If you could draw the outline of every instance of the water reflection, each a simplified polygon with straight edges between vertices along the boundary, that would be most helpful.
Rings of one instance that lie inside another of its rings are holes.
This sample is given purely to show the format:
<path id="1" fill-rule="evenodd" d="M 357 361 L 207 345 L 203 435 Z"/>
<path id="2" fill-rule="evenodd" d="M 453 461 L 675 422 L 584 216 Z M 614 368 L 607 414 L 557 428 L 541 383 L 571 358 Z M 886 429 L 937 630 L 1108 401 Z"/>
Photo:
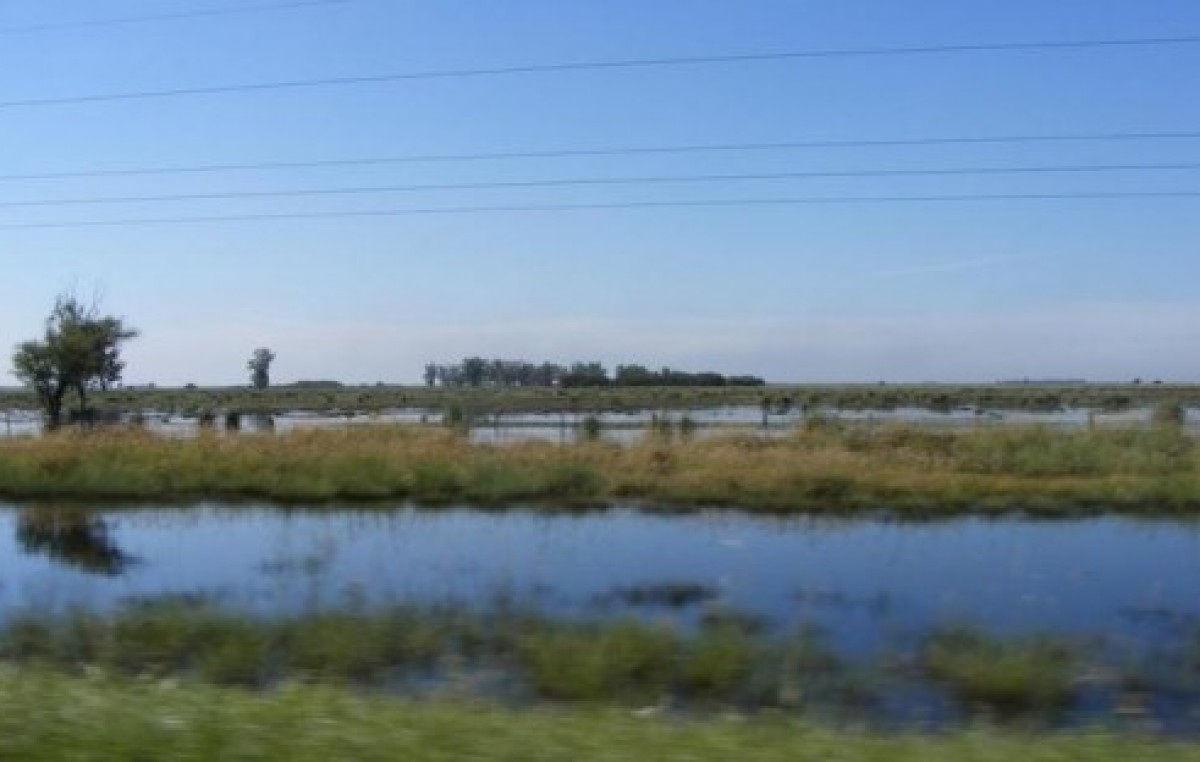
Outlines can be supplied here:
<path id="1" fill-rule="evenodd" d="M 79 508 L 48 506 L 36 506 L 20 510 L 16 530 L 16 541 L 26 553 L 46 556 L 54 561 L 91 574 L 118 577 L 134 562 L 134 558 L 120 549 L 110 535 L 106 522 L 95 514 Z"/>

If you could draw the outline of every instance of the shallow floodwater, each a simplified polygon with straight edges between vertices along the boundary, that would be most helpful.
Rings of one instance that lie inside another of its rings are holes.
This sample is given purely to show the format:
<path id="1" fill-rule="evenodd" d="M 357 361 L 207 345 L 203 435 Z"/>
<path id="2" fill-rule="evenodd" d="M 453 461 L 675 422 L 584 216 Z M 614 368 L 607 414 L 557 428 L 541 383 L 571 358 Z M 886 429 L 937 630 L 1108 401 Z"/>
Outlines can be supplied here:
<path id="1" fill-rule="evenodd" d="M 784 436 L 814 417 L 869 426 L 899 424 L 948 429 L 1034 425 L 1063 429 L 1142 427 L 1150 424 L 1153 409 L 1144 407 L 1112 412 L 1073 408 L 1050 411 L 986 410 L 969 407 L 938 409 L 907 407 L 857 410 L 826 408 L 804 411 L 798 408 L 772 411 L 764 417 L 761 407 L 744 405 L 676 410 L 639 410 L 620 412 L 533 412 L 481 415 L 472 422 L 471 439 L 477 443 L 498 444 L 526 441 L 571 443 L 583 438 L 583 420 L 593 416 L 600 424 L 599 438 L 619 444 L 632 444 L 642 439 L 656 422 L 664 422 L 677 429 L 685 417 L 697 437 L 736 432 L 762 436 Z M 243 414 L 238 431 L 243 433 L 284 432 L 308 429 L 346 428 L 369 425 L 441 425 L 444 417 L 439 409 L 400 408 L 376 412 L 323 412 L 291 411 L 268 415 Z M 200 431 L 199 419 L 158 411 L 145 411 L 140 425 L 161 435 L 171 437 L 192 437 Z M 0 411 L 0 437 L 39 435 L 42 430 L 41 416 L 34 411 Z M 1185 410 L 1185 426 L 1200 431 L 1200 409 Z M 217 428 L 224 428 L 223 416 L 218 416 Z"/>
<path id="2" fill-rule="evenodd" d="M 916 636 L 939 624 L 966 622 L 1003 634 L 1045 632 L 1104 635 L 1114 644 L 1151 645 L 1187 625 L 1200 625 L 1200 524 L 1115 518 L 1062 521 L 969 518 L 929 524 L 874 520 L 773 519 L 719 512 L 669 516 L 624 508 L 586 514 L 399 507 L 393 511 L 289 511 L 265 505 L 224 506 L 210 503 L 190 507 L 96 512 L 48 506 L 0 505 L 0 617 L 22 608 L 109 607 L 129 598 L 182 594 L 213 596 L 229 605 L 266 612 L 295 611 L 344 602 L 349 595 L 371 602 L 454 602 L 486 608 L 502 600 L 558 614 L 673 617 L 688 625 L 705 609 L 724 608 L 755 615 L 780 628 L 817 624 L 841 650 L 857 654 Z M 652 592 L 686 585 L 697 594 L 668 604 Z"/>
<path id="3" fill-rule="evenodd" d="M 75 506 L 0 503 L 0 625 L 18 613 L 52 614 L 79 607 L 101 612 L 135 601 L 181 598 L 267 616 L 333 610 L 348 605 L 449 604 L 488 613 L 504 606 L 572 620 L 634 616 L 690 628 L 712 614 L 745 616 L 781 637 L 803 628 L 857 668 L 873 672 L 878 703 L 864 715 L 885 725 L 936 727 L 962 716 L 945 694 L 910 674 L 924 642 L 940 628 L 963 624 L 998 636 L 1063 635 L 1102 656 L 1085 680 L 1099 680 L 1064 721 L 1085 725 L 1118 715 L 1122 700 L 1111 668 L 1134 664 L 1151 686 L 1144 716 L 1166 733 L 1200 736 L 1200 687 L 1192 677 L 1200 658 L 1200 523 L 1111 517 L 1064 521 L 967 518 L 928 523 L 875 519 L 770 518 L 735 512 L 655 513 L 628 507 L 586 513 L 396 506 L 388 510 L 289 509 L 267 504 L 202 504 L 87 511 Z M 910 676 L 892 681 L 888 668 Z"/>

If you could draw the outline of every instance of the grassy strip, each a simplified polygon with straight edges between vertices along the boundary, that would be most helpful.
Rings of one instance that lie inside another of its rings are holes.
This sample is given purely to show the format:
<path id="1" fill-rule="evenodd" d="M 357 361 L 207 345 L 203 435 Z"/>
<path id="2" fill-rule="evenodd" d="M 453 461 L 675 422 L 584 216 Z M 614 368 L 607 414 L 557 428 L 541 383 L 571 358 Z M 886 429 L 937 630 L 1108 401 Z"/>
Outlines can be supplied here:
<path id="1" fill-rule="evenodd" d="M 137 431 L 66 432 L 42 438 L 0 441 L 0 495 L 16 498 L 121 498 L 254 497 L 304 501 L 411 498 L 431 502 L 456 500 L 490 503 L 543 499 L 565 503 L 637 498 L 682 505 L 721 505 L 778 511 L 803 510 L 909 509 L 924 514 L 1018 510 L 1052 513 L 1106 510 L 1152 513 L 1200 511 L 1200 447 L 1177 429 L 1059 432 L 1036 428 L 934 432 L 910 428 L 867 429 L 817 424 L 781 442 L 743 436 L 673 442 L 656 437 L 628 449 L 594 442 L 568 446 L 528 443 L 500 447 L 476 445 L 451 432 L 420 427 L 391 427 L 236 437 L 207 434 L 191 440 L 168 440 Z"/>
<path id="2" fill-rule="evenodd" d="M 332 760 L 564 760 L 684 760 L 805 761 L 981 762 L 1086 760 L 1093 762 L 1136 760 L 1200 761 L 1200 746 L 1093 733 L 1028 737 L 979 729 L 937 737 L 885 737 L 835 732 L 778 721 L 683 723 L 604 710 L 547 710 L 515 713 L 473 704 L 414 704 L 317 687 L 290 686 L 266 695 L 188 685 L 66 678 L 35 672 L 0 671 L 0 758 L 31 761 L 68 759 L 90 761 L 173 759 L 321 761 Z"/>
<path id="3" fill-rule="evenodd" d="M 1065 406 L 1115 410 L 1170 400 L 1200 406 L 1200 386 L 1152 384 L 1076 385 L 889 385 L 867 384 L 823 385 L 806 384 L 760 388 L 744 387 L 715 388 L 683 387 L 448 389 L 407 386 L 277 386 L 262 391 L 243 387 L 185 389 L 123 389 L 95 394 L 91 401 L 102 410 L 153 410 L 182 412 L 215 409 L 342 411 L 370 411 L 401 407 L 439 409 L 458 407 L 479 413 L 553 411 L 607 411 L 709 407 L 728 405 L 766 406 L 774 411 L 783 406 L 835 407 L 846 409 L 886 409 L 905 407 L 940 409 L 968 406 L 990 409 L 1055 411 Z M 36 409 L 34 395 L 24 390 L 0 390 L 0 407 Z"/>
<path id="4" fill-rule="evenodd" d="M 498 608 L 486 613 L 451 607 L 400 606 L 368 611 L 356 607 L 278 618 L 255 617 L 208 604 L 168 598 L 134 603 L 108 614 L 79 611 L 52 617 L 36 614 L 12 617 L 0 630 L 0 658 L 11 664 L 51 667 L 70 672 L 91 669 L 133 677 L 180 678 L 230 686 L 264 688 L 295 680 L 372 688 L 422 685 L 424 690 L 470 695 L 504 695 L 523 702 L 541 701 L 744 710 L 831 710 L 863 718 L 894 683 L 939 685 L 966 715 L 979 711 L 1007 718 L 1052 720 L 1080 700 L 1080 675 L 1112 673 L 1108 693 L 1119 704 L 1123 686 L 1136 685 L 1139 692 L 1200 696 L 1200 665 L 1184 647 L 1167 675 L 1106 664 L 1081 642 L 1044 638 L 1002 640 L 963 626 L 933 631 L 914 656 L 899 651 L 878 663 L 853 665 L 838 658 L 814 632 L 776 633 L 760 631 L 752 618 L 711 611 L 694 631 L 639 620 L 589 621 L 560 620 Z M 1101 717 L 1105 707 L 1096 704 L 1092 712 Z M 903 663 L 917 668 L 895 671 Z"/>
<path id="5" fill-rule="evenodd" d="M 130 676 L 181 677 L 219 684 L 261 688 L 294 679 L 369 687 L 393 686 L 409 677 L 437 674 L 441 685 L 469 689 L 473 676 L 487 671 L 512 677 L 514 697 L 542 700 L 643 705 L 666 701 L 708 706 L 796 706 L 795 687 L 826 693 L 830 701 L 849 688 L 841 663 L 815 639 L 803 633 L 793 637 L 760 637 L 736 617 L 715 617 L 695 633 L 685 634 L 667 625 L 625 620 L 606 623 L 558 621 L 516 612 L 473 613 L 451 608 L 396 607 L 379 611 L 334 611 L 277 619 L 256 618 L 210 606 L 169 601 L 136 603 L 109 615 L 77 612 L 51 619 L 35 615 L 13 618 L 0 631 L 0 659 L 72 670 L 93 667 Z"/>

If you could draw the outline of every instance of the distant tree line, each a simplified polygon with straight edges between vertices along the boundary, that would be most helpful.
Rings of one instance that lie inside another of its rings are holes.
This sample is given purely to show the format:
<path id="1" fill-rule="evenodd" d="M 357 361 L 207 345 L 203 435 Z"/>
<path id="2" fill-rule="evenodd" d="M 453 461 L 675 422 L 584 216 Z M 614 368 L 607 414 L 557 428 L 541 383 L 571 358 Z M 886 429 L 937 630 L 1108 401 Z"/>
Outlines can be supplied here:
<path id="1" fill-rule="evenodd" d="M 487 359 L 480 357 L 470 357 L 453 364 L 427 364 L 424 373 L 425 384 L 430 387 L 440 386 L 449 388 L 468 387 L 512 388 L 517 387 L 583 387 L 688 386 L 720 387 L 729 386 L 762 386 L 766 382 L 761 378 L 748 375 L 727 376 L 713 372 L 691 373 L 669 369 L 651 370 L 639 365 L 618 365 L 611 376 L 600 362 L 577 362 L 562 364 L 549 362 L 535 363 L 521 360 Z"/>

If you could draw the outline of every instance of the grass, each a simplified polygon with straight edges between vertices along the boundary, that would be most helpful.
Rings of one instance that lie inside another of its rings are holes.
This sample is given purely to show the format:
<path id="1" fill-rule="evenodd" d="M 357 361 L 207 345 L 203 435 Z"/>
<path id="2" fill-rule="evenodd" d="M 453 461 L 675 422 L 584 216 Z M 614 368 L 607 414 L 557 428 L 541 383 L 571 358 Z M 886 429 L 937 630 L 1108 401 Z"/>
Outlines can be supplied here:
<path id="1" fill-rule="evenodd" d="M 883 718 L 878 709 L 910 689 L 934 690 L 968 716 L 1039 722 L 1051 727 L 1066 709 L 1079 708 L 1079 675 L 1117 674 L 1110 664 L 1078 643 L 1040 638 L 1001 640 L 964 626 L 935 631 L 917 653 L 899 649 L 872 663 L 842 660 L 810 627 L 786 633 L 765 629 L 753 619 L 730 612 L 705 618 L 694 628 L 637 619 L 556 619 L 499 605 L 484 611 L 445 606 L 395 606 L 367 610 L 360 604 L 279 617 L 246 614 L 202 600 L 170 598 L 134 601 L 109 613 L 15 614 L 0 629 L 0 663 L 9 668 L 52 670 L 71 675 L 91 673 L 147 680 L 170 680 L 267 690 L 289 683 L 338 686 L 363 690 L 502 699 L 526 706 L 560 705 L 666 707 L 707 715 L 734 710 L 758 715 L 800 711 L 867 721 Z M 1200 671 L 1188 644 L 1171 660 L 1151 669 L 1133 667 L 1120 678 L 1125 688 L 1145 696 L 1199 697 L 1194 683 L 1178 680 L 1179 673 Z M 1084 709 L 1097 722 L 1104 722 L 1119 706 L 1124 694 L 1113 681 L 1109 697 Z M 895 672 L 894 664 L 916 664 L 920 669 Z"/>
<path id="2" fill-rule="evenodd" d="M 226 437 L 211 431 L 189 440 L 164 439 L 143 431 L 60 432 L 51 436 L 0 441 L 0 495 L 17 499 L 68 498 L 105 499 L 269 498 L 287 501 L 378 500 L 460 501 L 490 504 L 543 500 L 574 505 L 633 498 L 684 507 L 715 505 L 772 511 L 839 512 L 888 509 L 912 515 L 1017 511 L 1051 514 L 1120 511 L 1156 514 L 1200 511 L 1200 447 L 1178 427 L 1067 432 L 1039 428 L 987 429 L 947 432 L 898 427 L 872 429 L 827 423 L 776 441 L 741 434 L 717 438 L 667 440 L 656 436 L 627 449 L 598 441 L 567 445 L 532 442 L 501 446 L 475 445 L 459 433 L 438 428 L 393 426 Z"/>
<path id="3" fill-rule="evenodd" d="M 1171 401 L 1193 406 L 1200 405 L 1200 386 L 1147 383 L 1099 385 L 956 385 L 948 384 L 902 385 L 862 384 L 825 385 L 807 384 L 756 388 L 646 387 L 567 389 L 543 388 L 492 389 L 447 389 L 392 385 L 315 387 L 277 386 L 264 390 L 236 387 L 187 389 L 123 389 L 95 394 L 91 401 L 102 411 L 153 410 L 194 416 L 205 410 L 367 412 L 399 408 L 470 411 L 474 415 L 515 412 L 659 410 L 744 405 L 774 412 L 795 408 L 887 409 L 916 407 L 942 410 L 968 406 L 991 410 L 1023 410 L 1046 411 L 1069 407 L 1116 410 Z M 37 403 L 27 390 L 0 391 L 0 408 L 35 409 Z"/>
<path id="4" fill-rule="evenodd" d="M 836 731 L 775 719 L 684 722 L 605 709 L 550 709 L 514 712 L 476 703 L 413 703 L 316 686 L 287 685 L 274 692 L 258 693 L 169 682 L 116 680 L 106 677 L 69 678 L 38 671 L 0 670 L 0 758 L 37 762 L 67 759 L 92 762 L 174 759 L 312 762 L 331 760 L 520 760 L 529 762 L 570 759 L 579 762 L 640 760 L 700 762 L 735 759 L 753 762 L 823 760 L 847 762 L 1000 762 L 1017 759 L 1032 762 L 1157 760 L 1187 762 L 1200 760 L 1198 745 L 1092 732 L 1033 736 L 986 729 L 968 730 L 940 736 L 887 736 Z"/>
<path id="5" fill-rule="evenodd" d="M 370 612 L 352 608 L 273 619 L 241 614 L 201 602 L 168 600 L 133 603 L 107 615 L 77 611 L 55 617 L 32 614 L 11 617 L 0 630 L 0 658 L 11 664 L 49 666 L 68 671 L 92 668 L 127 676 L 174 677 L 220 684 L 262 688 L 293 680 L 380 688 L 455 664 L 474 670 L 502 671 L 524 687 L 522 693 L 533 700 L 632 704 L 683 703 L 776 706 L 783 681 L 805 683 L 810 668 L 826 679 L 831 658 L 823 658 L 821 646 L 806 637 L 762 637 L 728 620 L 687 633 L 666 624 L 632 620 L 598 621 L 561 621 L 500 609 L 486 614 L 451 608 L 396 607 Z M 810 654 L 805 662 L 793 658 L 799 652 Z M 764 685 L 760 675 L 772 675 Z"/>
<path id="6" fill-rule="evenodd" d="M 922 656 L 923 667 L 931 678 L 945 685 L 968 706 L 983 706 L 1006 716 L 1034 711 L 1051 712 L 1067 707 L 1076 697 L 1075 677 L 1080 663 L 1078 649 L 1069 644 L 1044 638 L 1004 642 L 972 629 L 960 627 L 943 630 L 931 637 Z"/>

